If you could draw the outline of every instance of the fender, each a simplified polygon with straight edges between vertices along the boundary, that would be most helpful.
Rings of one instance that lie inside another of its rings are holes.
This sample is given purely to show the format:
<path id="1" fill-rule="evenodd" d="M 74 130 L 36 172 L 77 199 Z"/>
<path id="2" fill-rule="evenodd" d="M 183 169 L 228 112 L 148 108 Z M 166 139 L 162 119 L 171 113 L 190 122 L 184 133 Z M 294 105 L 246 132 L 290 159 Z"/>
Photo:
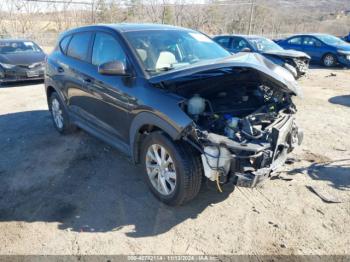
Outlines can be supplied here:
<path id="1" fill-rule="evenodd" d="M 138 163 L 139 159 L 138 155 L 139 145 L 138 141 L 140 137 L 139 131 L 143 126 L 147 125 L 151 125 L 159 128 L 169 135 L 173 140 L 178 140 L 181 136 L 181 134 L 184 128 L 179 126 L 175 126 L 168 121 L 163 119 L 155 114 L 151 112 L 141 112 L 135 116 L 130 127 L 129 134 L 129 141 L 130 145 L 131 153 L 134 163 Z"/>

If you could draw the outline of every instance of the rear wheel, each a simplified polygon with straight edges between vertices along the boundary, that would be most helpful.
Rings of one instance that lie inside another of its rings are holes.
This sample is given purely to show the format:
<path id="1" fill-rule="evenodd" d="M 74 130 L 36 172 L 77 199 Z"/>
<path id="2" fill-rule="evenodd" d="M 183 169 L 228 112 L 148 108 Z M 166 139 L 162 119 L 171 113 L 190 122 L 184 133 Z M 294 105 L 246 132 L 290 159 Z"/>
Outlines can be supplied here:
<path id="1" fill-rule="evenodd" d="M 70 122 L 68 116 L 68 114 L 59 96 L 58 96 L 56 92 L 52 93 L 49 99 L 49 107 L 54 125 L 57 131 L 61 133 L 67 133 L 72 131 L 76 129 L 74 127 Z"/>
<path id="2" fill-rule="evenodd" d="M 173 141 L 162 132 L 154 132 L 147 136 L 142 143 L 141 153 L 142 163 L 146 176 L 147 183 L 154 195 L 163 202 L 169 205 L 180 205 L 194 198 L 200 190 L 202 174 L 202 169 L 199 155 L 188 145 L 183 142 Z"/>
<path id="3" fill-rule="evenodd" d="M 322 63 L 323 61 L 323 65 L 327 67 L 331 67 L 335 65 L 336 63 L 336 59 L 334 55 L 330 54 L 326 54 L 323 58 Z"/>

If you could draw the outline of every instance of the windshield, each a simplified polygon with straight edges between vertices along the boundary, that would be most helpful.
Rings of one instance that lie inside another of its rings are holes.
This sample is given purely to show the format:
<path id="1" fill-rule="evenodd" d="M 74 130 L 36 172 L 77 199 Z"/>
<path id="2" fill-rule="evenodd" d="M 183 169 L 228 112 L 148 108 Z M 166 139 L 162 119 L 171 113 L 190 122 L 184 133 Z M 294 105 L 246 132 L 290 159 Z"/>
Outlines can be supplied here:
<path id="1" fill-rule="evenodd" d="M 18 41 L 4 41 L 0 42 L 0 54 L 23 53 L 21 52 L 41 52 L 41 49 L 34 43 L 30 41 L 22 41 L 24 42 Z"/>
<path id="2" fill-rule="evenodd" d="M 271 51 L 282 50 L 284 49 L 271 40 L 266 38 L 250 38 L 249 41 L 258 51 L 262 52 Z"/>
<path id="3" fill-rule="evenodd" d="M 330 35 L 318 35 L 317 38 L 318 38 L 325 43 L 329 45 L 343 45 L 347 44 L 346 42 L 337 37 Z"/>
<path id="4" fill-rule="evenodd" d="M 174 30 L 149 30 L 147 31 L 138 31 L 125 33 L 126 38 L 136 52 L 146 71 L 150 72 L 152 74 L 157 74 L 169 70 L 182 67 L 204 61 L 222 58 L 230 56 L 231 54 L 219 45 L 206 36 L 198 32 Z"/>

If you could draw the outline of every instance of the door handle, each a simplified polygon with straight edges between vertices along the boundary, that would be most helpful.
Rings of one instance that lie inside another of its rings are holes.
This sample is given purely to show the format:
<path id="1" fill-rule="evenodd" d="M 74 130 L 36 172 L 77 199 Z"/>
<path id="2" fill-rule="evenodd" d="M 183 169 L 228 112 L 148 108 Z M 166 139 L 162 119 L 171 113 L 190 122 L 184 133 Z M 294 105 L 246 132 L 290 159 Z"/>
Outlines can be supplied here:
<path id="1" fill-rule="evenodd" d="M 83 82 L 84 81 L 86 83 L 92 83 L 92 79 L 90 78 L 84 78 Z"/>
<path id="2" fill-rule="evenodd" d="M 57 70 L 59 73 L 63 73 L 64 71 L 65 70 L 61 67 L 58 67 Z"/>

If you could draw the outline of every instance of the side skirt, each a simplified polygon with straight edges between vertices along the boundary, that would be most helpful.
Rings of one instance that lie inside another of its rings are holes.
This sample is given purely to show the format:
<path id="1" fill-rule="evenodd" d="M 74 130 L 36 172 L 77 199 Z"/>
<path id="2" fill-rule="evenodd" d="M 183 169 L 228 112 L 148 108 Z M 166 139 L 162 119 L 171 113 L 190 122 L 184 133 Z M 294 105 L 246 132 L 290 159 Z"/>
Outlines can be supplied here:
<path id="1" fill-rule="evenodd" d="M 130 146 L 120 139 L 118 137 L 114 136 L 102 129 L 97 127 L 90 123 L 84 120 L 78 116 L 74 114 L 70 113 L 69 115 L 72 122 L 77 126 L 92 135 L 118 150 L 119 151 L 126 155 L 131 159 L 132 155 L 131 151 Z"/>

